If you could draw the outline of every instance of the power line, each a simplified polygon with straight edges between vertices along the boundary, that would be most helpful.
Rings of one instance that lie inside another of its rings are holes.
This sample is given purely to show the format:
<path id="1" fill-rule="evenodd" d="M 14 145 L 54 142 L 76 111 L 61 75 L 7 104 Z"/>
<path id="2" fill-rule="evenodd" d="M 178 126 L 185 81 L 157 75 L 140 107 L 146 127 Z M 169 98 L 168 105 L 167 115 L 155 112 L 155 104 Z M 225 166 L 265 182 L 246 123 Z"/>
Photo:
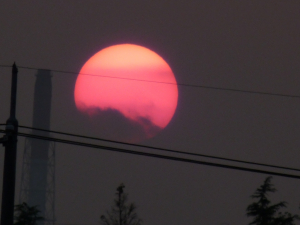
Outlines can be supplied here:
<path id="1" fill-rule="evenodd" d="M 185 152 L 177 150 L 173 150 L 169 149 L 150 146 L 145 145 L 135 144 L 118 141 L 100 138 L 86 136 L 84 135 L 80 135 L 63 132 L 49 130 L 19 125 L 20 128 L 30 129 L 52 133 L 64 135 L 75 137 L 84 138 L 92 140 L 103 141 L 117 144 L 121 144 L 129 146 L 139 147 L 151 149 L 161 151 L 175 153 L 193 156 L 215 159 L 233 162 L 243 163 L 246 164 L 255 165 L 274 168 L 295 171 L 300 172 L 300 169 L 288 167 L 279 166 L 275 165 L 260 163 L 252 162 L 243 160 L 239 160 L 222 157 L 214 156 L 203 154 L 187 152 Z"/>
<path id="2" fill-rule="evenodd" d="M 264 174 L 272 175 L 290 178 L 296 179 L 300 179 L 300 176 L 291 174 L 275 172 L 271 171 L 255 169 L 224 164 L 208 162 L 190 159 L 178 157 L 163 155 L 151 153 L 135 151 L 131 150 L 112 147 L 100 145 L 91 144 L 82 142 L 73 141 L 62 139 L 47 137 L 43 136 L 24 133 L 18 132 L 18 136 L 22 136 L 25 137 L 38 139 L 50 141 L 62 143 L 75 145 L 80 146 L 92 148 L 105 150 L 110 151 L 124 153 L 149 157 L 162 159 L 181 162 L 210 166 L 214 167 L 230 169 L 249 172 Z M 1 133 L 5 132 L 4 130 L 0 130 Z"/>
<path id="3" fill-rule="evenodd" d="M 88 224 L 74 223 L 55 223 L 55 225 L 99 225 L 97 224 Z"/>
<path id="4" fill-rule="evenodd" d="M 6 65 L 0 65 L 0 67 L 7 68 L 12 68 L 12 66 Z"/>
<path id="5" fill-rule="evenodd" d="M 52 70 L 51 71 L 55 72 L 69 74 L 81 75 L 90 76 L 95 76 L 107 78 L 116 79 L 129 80 L 133 81 L 148 82 L 155 83 L 172 85 L 176 85 L 186 87 L 197 88 L 214 90 L 225 91 L 237 92 L 249 94 L 253 94 L 264 95 L 282 97 L 296 98 L 300 98 L 300 95 L 296 95 L 284 94 L 268 92 L 258 91 L 245 90 L 241 89 L 230 88 L 218 87 L 202 85 L 197 85 L 180 83 L 174 84 L 176 83 L 163 82 L 147 80 L 136 79 L 117 77 L 108 76 L 93 74 L 85 74 L 76 72 L 68 71 L 56 70 Z M 18 68 L 33 70 L 37 70 L 41 68 L 26 67 L 24 66 L 18 66 Z M 0 65 L 0 67 L 12 67 L 10 66 L 4 65 Z M 44 69 L 46 70 L 50 70 L 50 69 Z"/>
<path id="6" fill-rule="evenodd" d="M 97 224 L 88 224 L 74 223 L 55 223 L 55 225 L 99 225 Z"/>

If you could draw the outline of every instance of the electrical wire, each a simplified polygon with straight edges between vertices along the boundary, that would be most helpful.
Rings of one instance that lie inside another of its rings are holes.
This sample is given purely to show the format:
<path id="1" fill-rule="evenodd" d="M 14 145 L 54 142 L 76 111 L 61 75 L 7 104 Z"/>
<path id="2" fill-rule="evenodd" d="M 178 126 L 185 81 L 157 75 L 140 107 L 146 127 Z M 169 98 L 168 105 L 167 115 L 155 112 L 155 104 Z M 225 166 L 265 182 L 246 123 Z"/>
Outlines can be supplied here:
<path id="1" fill-rule="evenodd" d="M 7 68 L 12 68 L 12 66 L 6 65 L 0 65 L 0 67 Z"/>
<path id="2" fill-rule="evenodd" d="M 208 158 L 219 159 L 227 161 L 236 162 L 255 165 L 263 166 L 281 169 L 291 170 L 296 171 L 300 171 L 299 169 L 287 167 L 278 166 L 266 164 L 251 162 L 248 161 L 231 159 L 222 157 L 212 156 L 201 154 L 186 152 L 179 151 L 161 148 L 157 148 L 149 146 L 140 145 L 127 143 L 123 142 L 119 142 L 111 140 L 96 138 L 89 137 L 80 135 L 70 134 L 67 133 L 54 131 L 44 130 L 45 131 L 60 134 L 72 136 L 77 137 L 87 138 L 97 140 L 121 144 L 134 146 L 141 147 L 158 150 L 168 152 L 183 154 L 188 155 L 199 156 Z M 273 95 L 275 96 L 288 97 L 300 98 L 300 96 L 296 95 L 287 95 L 274 93 L 264 92 L 259 92 L 236 89 L 222 88 L 217 87 L 205 86 L 185 84 L 176 84 L 178 85 L 186 86 L 191 87 L 206 88 L 218 90 L 233 91 L 256 94 Z M 170 84 L 177 85 L 172 83 L 152 81 L 134 79 L 115 77 L 104 76 L 92 74 L 83 74 L 81 75 L 96 76 L 107 77 L 111 78 L 131 80 L 160 83 Z M 79 73 L 67 71 L 52 70 L 50 71 L 57 72 L 74 74 L 78 74 Z M 26 67 L 19 66 L 19 68 L 34 70 L 38 70 L 38 68 Z M 37 128 L 32 128 L 24 126 L 19 126 L 21 127 L 30 129 L 34 129 L 38 130 Z M 13 66 L 1 65 L 0 66 L 1 67 L 11 67 Z M 0 124 L 1 125 L 7 125 L 5 124 Z M 39 130 L 43 130 L 44 129 L 39 129 Z"/>
<path id="3" fill-rule="evenodd" d="M 74 134 L 63 132 L 49 130 L 19 125 L 20 128 L 30 129 L 40 131 L 64 135 L 75 137 L 84 138 L 92 140 L 103 141 L 117 144 L 121 144 L 129 146 L 139 147 L 151 149 L 161 151 L 186 155 L 202 157 L 206 158 L 222 160 L 226 161 L 235 162 L 253 165 L 257 165 L 261 166 L 288 170 L 300 172 L 300 169 L 288 167 L 279 166 L 268 164 L 252 162 L 241 160 L 232 159 L 223 157 L 214 156 L 203 154 L 188 152 L 186 152 L 175 150 L 150 146 L 137 144 L 128 143 L 124 142 L 111 140 L 107 139 L 92 137 L 81 135 Z"/>
<path id="4" fill-rule="evenodd" d="M 106 76 L 94 74 L 85 74 L 76 72 L 66 71 L 57 70 L 43 69 L 45 70 L 49 70 L 55 72 L 69 74 L 74 74 L 79 75 L 77 74 L 88 76 L 95 76 L 108 78 L 115 79 L 130 80 L 134 81 L 147 82 L 163 84 L 174 85 L 186 87 L 196 88 L 207 89 L 223 91 L 240 92 L 240 93 L 253 94 L 264 95 L 282 97 L 296 98 L 300 98 L 300 95 L 296 95 L 284 94 L 268 92 L 256 91 L 247 90 L 230 88 L 216 87 L 212 86 L 198 85 L 179 83 L 175 84 L 176 83 L 163 82 L 147 80 L 136 79 L 126 78 L 116 77 Z M 33 70 L 39 70 L 39 68 L 28 67 L 22 66 L 18 66 L 18 68 Z M 0 66 L 1 67 L 11 67 L 13 66 L 1 65 Z"/>
<path id="5" fill-rule="evenodd" d="M 56 223 L 55 221 L 55 225 L 99 225 L 97 224 L 88 224 L 74 223 Z"/>
<path id="6" fill-rule="evenodd" d="M 282 173 L 264 170 L 248 168 L 244 167 L 215 163 L 202 161 L 178 157 L 163 155 L 151 153 L 135 151 L 126 149 L 111 147 L 102 145 L 98 145 L 81 142 L 73 141 L 62 139 L 55 138 L 42 136 L 40 135 L 36 135 L 19 132 L 18 131 L 18 136 L 26 137 L 31 138 L 50 141 L 67 144 L 98 149 L 110 151 L 115 152 L 124 153 L 149 157 L 162 159 L 180 162 L 202 165 L 210 166 L 214 167 L 223 168 L 241 171 L 265 174 L 284 177 L 296 179 L 300 179 L 300 176 L 286 173 Z M 4 130 L 0 130 L 1 133 L 5 132 Z"/>
<path id="7" fill-rule="evenodd" d="M 88 224 L 74 223 L 56 223 L 55 221 L 55 225 L 99 225 L 97 224 Z"/>

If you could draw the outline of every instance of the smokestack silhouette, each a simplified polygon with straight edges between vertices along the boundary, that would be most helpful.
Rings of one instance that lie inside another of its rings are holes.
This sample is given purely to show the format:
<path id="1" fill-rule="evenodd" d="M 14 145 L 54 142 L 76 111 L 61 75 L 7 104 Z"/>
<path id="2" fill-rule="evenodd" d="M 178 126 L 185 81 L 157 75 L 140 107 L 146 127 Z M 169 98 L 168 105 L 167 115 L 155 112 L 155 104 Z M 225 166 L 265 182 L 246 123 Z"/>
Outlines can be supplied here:
<path id="1" fill-rule="evenodd" d="M 21 185 L 20 202 L 26 202 L 31 206 L 37 206 L 45 220 L 45 221 L 41 223 L 54 224 L 54 203 L 55 191 L 54 187 L 55 175 L 55 158 L 54 143 L 47 141 L 36 139 L 26 139 L 23 160 L 23 165 Z M 48 130 L 50 129 L 51 101 L 52 94 L 51 71 L 47 70 L 43 70 L 39 69 L 36 75 L 36 78 L 34 94 L 33 115 L 33 127 Z M 34 130 L 31 132 L 35 135 L 49 136 L 49 132 Z"/>

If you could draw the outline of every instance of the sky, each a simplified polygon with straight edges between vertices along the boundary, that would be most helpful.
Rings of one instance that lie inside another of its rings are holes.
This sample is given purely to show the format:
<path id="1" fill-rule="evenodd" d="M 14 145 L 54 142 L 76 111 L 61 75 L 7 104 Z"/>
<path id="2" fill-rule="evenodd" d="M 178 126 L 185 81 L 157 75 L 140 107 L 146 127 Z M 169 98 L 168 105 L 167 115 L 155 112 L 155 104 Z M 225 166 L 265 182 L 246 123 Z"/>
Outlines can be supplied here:
<path id="1" fill-rule="evenodd" d="M 292 95 L 300 95 L 300 29 L 299 1 L 258 0 L 248 1 L 220 1 L 202 0 L 168 1 L 164 0 L 136 1 L 67 0 L 63 1 L 13 1 L 1 2 L 0 13 L 0 65 L 12 65 L 15 61 L 17 66 L 65 71 L 79 72 L 84 63 L 95 53 L 108 46 L 126 43 L 141 45 L 159 54 L 171 67 L 178 83 Z M 246 215 L 246 206 L 252 202 L 250 196 L 263 181 L 266 175 L 130 155 L 56 143 L 56 214 L 57 224 L 98 224 L 102 213 L 111 207 L 116 187 L 123 181 L 130 200 L 137 204 L 137 212 L 145 225 L 184 224 L 246 224 L 251 221 Z M 180 85 L 178 89 L 178 107 L 169 125 L 156 136 L 139 144 L 229 158 L 299 168 L 300 126 L 300 109 L 299 98 L 273 96 L 184 86 Z M 74 133 L 101 138 L 107 132 L 115 132 L 116 126 L 110 126 L 92 127 L 89 122 L 78 113 L 74 100 L 74 90 L 77 74 L 52 72 L 52 87 L 51 130 Z M 36 70 L 20 69 L 18 81 L 17 118 L 20 125 L 31 126 L 34 86 Z M 270 197 L 275 201 L 284 200 L 289 203 L 288 210 L 299 214 L 299 180 L 273 176 L 273 180 L 278 192 Z M 0 67 L 1 86 L 0 91 L 0 123 L 5 123 L 9 113 L 11 68 Z M 16 204 L 19 196 L 24 139 L 20 137 L 18 145 Z M 0 169 L 3 165 L 4 148 L 0 147 Z M 121 132 L 134 132 L 129 129 Z M 2 172 L 0 182 L 2 191 Z"/>

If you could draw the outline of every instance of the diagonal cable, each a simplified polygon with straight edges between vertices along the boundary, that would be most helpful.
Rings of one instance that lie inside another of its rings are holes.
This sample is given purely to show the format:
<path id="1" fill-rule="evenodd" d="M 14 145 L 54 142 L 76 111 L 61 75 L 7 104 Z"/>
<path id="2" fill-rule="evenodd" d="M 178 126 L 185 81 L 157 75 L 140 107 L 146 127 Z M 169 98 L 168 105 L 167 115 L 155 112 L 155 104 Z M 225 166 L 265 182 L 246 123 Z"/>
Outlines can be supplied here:
<path id="1" fill-rule="evenodd" d="M 190 159 L 178 157 L 164 155 L 144 152 L 135 151 L 121 148 L 110 147 L 108 146 L 91 144 L 87 143 L 62 139 L 47 137 L 39 135 L 28 134 L 24 133 L 18 132 L 18 136 L 20 136 L 44 140 L 56 142 L 67 144 L 75 145 L 79 146 L 92 148 L 104 150 L 116 152 L 149 157 L 162 159 L 180 162 L 190 163 L 215 167 L 242 171 L 246 172 L 250 172 L 264 174 L 272 175 L 290 178 L 296 179 L 300 179 L 300 176 L 286 173 L 282 173 L 270 171 L 265 170 L 255 169 L 244 167 L 215 163 L 202 161 Z M 4 130 L 0 130 L 1 133 Z"/>
<path id="2" fill-rule="evenodd" d="M 186 155 L 202 157 L 206 158 L 222 160 L 232 162 L 242 163 L 246 164 L 255 165 L 274 168 L 295 171 L 300 172 L 300 169 L 288 167 L 274 165 L 261 163 L 252 162 L 243 160 L 239 160 L 222 157 L 208 155 L 181 151 L 169 149 L 150 146 L 145 145 L 135 144 L 112 140 L 99 138 L 80 135 L 63 132 L 49 130 L 24 126 L 21 125 L 18 127 L 22 128 L 35 130 L 64 135 L 75 137 L 84 138 L 92 140 L 103 141 L 117 144 L 121 144 L 129 146 L 139 147 L 151 149 L 165 152 L 176 153 Z"/>

